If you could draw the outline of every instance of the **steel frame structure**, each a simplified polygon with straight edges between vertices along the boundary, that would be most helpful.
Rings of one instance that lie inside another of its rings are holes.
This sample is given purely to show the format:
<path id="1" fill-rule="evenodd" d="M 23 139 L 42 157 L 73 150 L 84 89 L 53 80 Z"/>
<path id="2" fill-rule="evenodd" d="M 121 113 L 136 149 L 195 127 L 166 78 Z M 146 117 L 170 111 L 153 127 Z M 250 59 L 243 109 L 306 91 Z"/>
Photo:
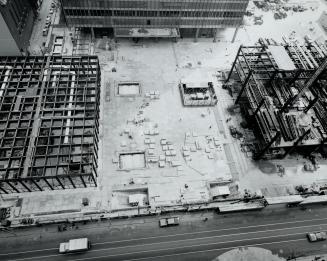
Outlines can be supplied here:
<path id="1" fill-rule="evenodd" d="M 315 148 L 325 142 L 327 135 L 327 108 L 325 102 L 327 95 L 327 76 L 325 67 L 327 60 L 327 46 L 316 42 L 299 46 L 293 43 L 278 44 L 260 39 L 258 46 L 240 46 L 237 54 L 225 83 L 229 83 L 235 74 L 240 87 L 235 103 L 245 102 L 256 124 L 259 134 L 260 147 L 253 157 L 258 159 L 273 153 L 274 149 L 284 149 L 283 158 L 297 147 L 306 146 L 311 146 Z M 269 49 L 271 45 L 283 47 L 296 69 L 281 69 Z M 301 116 L 313 121 L 306 125 L 298 120 Z"/>
<path id="2" fill-rule="evenodd" d="M 159 1 L 155 0 L 145 0 L 141 1 L 135 0 L 127 0 L 123 1 L 119 0 L 81 0 L 77 1 L 73 0 L 60 0 L 64 16 L 66 21 L 69 26 L 94 28 L 111 28 L 116 29 L 129 28 L 167 28 L 190 29 L 202 29 L 194 32 L 197 36 L 213 29 L 231 27 L 237 27 L 241 25 L 249 0 L 185 0 L 181 1 L 163 0 Z"/>
<path id="3" fill-rule="evenodd" d="M 30 56 L 28 57 L 0 57 L 0 193 L 14 193 L 87 187 L 96 186 L 98 149 L 100 89 L 100 70 L 97 56 L 64 57 L 60 56 Z"/>

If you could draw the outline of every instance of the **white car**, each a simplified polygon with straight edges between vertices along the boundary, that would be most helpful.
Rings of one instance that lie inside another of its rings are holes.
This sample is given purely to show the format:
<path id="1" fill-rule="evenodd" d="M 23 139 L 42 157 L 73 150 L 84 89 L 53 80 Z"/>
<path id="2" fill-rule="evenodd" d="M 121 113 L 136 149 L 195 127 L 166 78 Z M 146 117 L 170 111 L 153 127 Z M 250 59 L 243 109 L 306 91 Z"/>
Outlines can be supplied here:
<path id="1" fill-rule="evenodd" d="M 326 240 L 327 236 L 326 237 L 326 232 L 311 232 L 313 233 L 308 233 L 307 236 L 309 241 L 311 242 L 322 241 Z"/>
<path id="2" fill-rule="evenodd" d="M 179 217 L 172 217 L 168 218 L 163 218 L 159 220 L 159 226 L 161 227 L 174 226 L 179 225 Z"/>

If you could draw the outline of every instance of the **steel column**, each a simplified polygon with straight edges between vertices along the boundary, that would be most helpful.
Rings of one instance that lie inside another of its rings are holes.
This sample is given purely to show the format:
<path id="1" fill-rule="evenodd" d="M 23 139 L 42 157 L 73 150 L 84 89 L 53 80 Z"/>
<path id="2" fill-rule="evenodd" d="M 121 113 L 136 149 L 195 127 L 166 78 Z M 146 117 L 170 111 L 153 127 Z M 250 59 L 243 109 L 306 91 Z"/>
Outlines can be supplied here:
<path id="1" fill-rule="evenodd" d="M 40 191 L 44 191 L 42 189 L 37 183 L 35 179 L 31 179 L 32 181 L 35 185 Z"/>
<path id="2" fill-rule="evenodd" d="M 44 177 L 43 179 L 47 184 L 50 188 L 51 190 L 55 190 L 54 189 L 50 184 L 46 178 Z"/>
<path id="3" fill-rule="evenodd" d="M 297 146 L 311 131 L 311 129 L 309 129 L 299 137 L 298 140 L 295 141 L 293 145 L 293 146 L 286 150 L 284 154 L 283 153 L 282 158 L 284 158 L 294 150 Z"/>
<path id="4" fill-rule="evenodd" d="M 3 189 L 0 185 L 0 190 L 2 190 L 5 194 L 9 194 L 9 192 L 7 192 L 4 188 Z M 3 183 L 0 184 L 1 185 Z"/>
<path id="5" fill-rule="evenodd" d="M 24 188 L 25 186 L 25 190 L 26 188 L 30 193 L 31 191 L 31 190 L 26 184 L 25 185 L 23 180 L 19 180 L 19 182 Z"/>
<path id="6" fill-rule="evenodd" d="M 255 116 L 264 104 L 265 102 L 265 98 L 263 98 L 255 111 L 253 115 Z"/>
<path id="7" fill-rule="evenodd" d="M 258 154 L 253 157 L 253 159 L 257 160 L 262 158 L 262 157 L 275 141 L 281 136 L 281 132 L 278 131 L 274 137 L 272 139 Z"/>
<path id="8" fill-rule="evenodd" d="M 316 102 L 320 99 L 317 97 L 316 97 L 311 101 L 310 101 L 308 106 L 304 109 L 304 113 L 307 113 L 314 105 L 315 107 Z"/>
<path id="9" fill-rule="evenodd" d="M 240 51 L 241 53 L 242 45 L 240 45 L 240 46 L 237 53 L 236 57 L 232 65 L 231 69 L 225 82 L 226 84 L 230 79 L 230 77 L 233 71 L 237 61 L 239 57 Z"/>
<path id="10" fill-rule="evenodd" d="M 68 178 L 71 183 L 72 184 L 75 189 L 76 187 L 71 177 L 71 176 L 68 175 Z"/>
<path id="11" fill-rule="evenodd" d="M 95 185 L 96 187 L 97 185 L 97 183 L 94 176 L 92 174 L 91 177 Z"/>
<path id="12" fill-rule="evenodd" d="M 9 182 L 11 181 L 6 181 L 7 184 L 14 190 L 18 193 L 20 193 L 20 191 L 14 186 Z"/>
<path id="13" fill-rule="evenodd" d="M 56 177 L 57 182 L 60 184 L 63 189 L 65 189 L 64 185 L 62 183 L 58 177 Z"/>
<path id="14" fill-rule="evenodd" d="M 80 175 L 80 178 L 85 188 L 87 187 L 87 186 L 84 180 L 82 175 Z"/>
<path id="15" fill-rule="evenodd" d="M 254 71 L 250 70 L 248 75 L 246 79 L 243 84 L 241 89 L 236 100 L 235 99 L 235 103 L 236 105 L 239 101 L 241 97 L 241 96 L 243 93 L 245 89 L 247 84 L 248 84 L 249 81 L 251 76 L 252 76 L 253 72 Z"/>

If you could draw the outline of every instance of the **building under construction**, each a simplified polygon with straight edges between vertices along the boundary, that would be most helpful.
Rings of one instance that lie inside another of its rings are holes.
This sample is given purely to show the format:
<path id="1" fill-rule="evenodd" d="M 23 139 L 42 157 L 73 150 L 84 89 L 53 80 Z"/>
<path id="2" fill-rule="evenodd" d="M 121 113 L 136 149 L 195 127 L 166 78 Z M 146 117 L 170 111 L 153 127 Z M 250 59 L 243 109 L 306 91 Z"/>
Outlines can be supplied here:
<path id="1" fill-rule="evenodd" d="M 241 104 L 248 123 L 253 127 L 259 142 L 255 147 L 254 159 L 277 157 L 282 158 L 295 150 L 309 155 L 315 151 L 324 152 L 324 147 L 327 137 L 327 45 L 311 41 L 303 45 L 292 43 L 278 44 L 274 41 L 260 40 L 258 45 L 252 46 L 240 46 L 231 70 L 226 80 L 226 85 L 236 86 L 237 93 L 236 104 Z"/>
<path id="2" fill-rule="evenodd" d="M 51 56 L 30 56 L 26 57 L 0 57 L 0 193 L 14 193 L 96 186 L 99 118 L 100 86 L 100 72 L 98 58 L 94 56 L 71 57 Z"/>
<path id="3" fill-rule="evenodd" d="M 66 21 L 69 26 L 84 28 L 112 28 L 116 37 L 176 37 L 180 35 L 187 37 L 215 37 L 219 29 L 230 27 L 237 27 L 241 25 L 249 0 L 184 0 L 180 1 L 166 0 L 156 1 L 158 0 L 94 0 L 61 0 L 61 4 Z M 170 29 L 168 33 L 165 29 Z"/>

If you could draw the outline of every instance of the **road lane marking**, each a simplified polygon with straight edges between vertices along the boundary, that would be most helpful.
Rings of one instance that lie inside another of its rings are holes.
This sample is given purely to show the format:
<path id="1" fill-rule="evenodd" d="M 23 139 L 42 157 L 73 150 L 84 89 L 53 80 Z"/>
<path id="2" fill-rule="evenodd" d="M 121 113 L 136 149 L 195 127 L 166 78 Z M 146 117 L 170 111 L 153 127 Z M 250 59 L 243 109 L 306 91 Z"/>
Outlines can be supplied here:
<path id="1" fill-rule="evenodd" d="M 205 233 L 211 233 L 216 232 L 233 230 L 251 228 L 280 225 L 287 224 L 301 223 L 315 221 L 320 221 L 327 220 L 327 218 L 321 218 L 319 219 L 301 220 L 295 221 L 283 222 L 258 225 L 230 228 L 213 230 L 209 230 L 193 232 L 182 233 L 158 236 L 147 237 L 130 239 L 114 241 L 101 242 L 97 243 L 92 243 L 92 245 L 96 245 L 111 244 L 126 242 L 131 242 L 135 241 L 151 239 L 164 238 L 169 238 L 177 236 L 191 235 L 195 235 Z M 49 249 L 27 250 L 29 251 L 16 252 L 6 253 L 0 254 L 0 256 L 6 256 L 16 254 L 22 254 L 36 252 L 48 251 L 52 250 L 56 250 L 59 248 L 47 248 Z M 262 230 L 258 231 L 254 231 L 257 232 L 261 232 L 270 231 L 272 230 Z M 299 227 L 290 227 L 288 228 L 282 228 L 284 229 L 301 228 Z M 229 234 L 225 236 L 232 235 L 239 235 L 237 234 Z M 253 231 L 251 232 L 242 232 L 245 233 L 253 233 Z M 327 223 L 322 223 L 324 224 L 320 224 L 318 225 L 323 225 Z M 312 226 L 319 226 L 317 225 L 309 225 Z M 282 230 L 280 229 L 273 229 L 276 230 Z M 306 226 L 300 226 L 303 227 L 308 227 Z"/>
<path id="2" fill-rule="evenodd" d="M 262 230 L 246 232 L 229 234 L 217 235 L 202 237 L 191 238 L 185 239 L 181 239 L 170 241 L 164 241 L 152 243 L 147 243 L 135 245 L 127 245 L 120 247 L 112 247 L 111 249 L 121 248 L 125 248 L 131 246 L 137 246 L 150 245 L 175 242 L 186 241 L 186 240 L 189 241 L 205 239 L 210 238 L 216 238 L 232 236 L 237 236 L 247 234 L 258 234 L 266 232 L 285 230 L 296 229 L 311 227 L 322 226 L 326 226 L 327 224 L 327 223 L 323 223 L 321 224 L 314 225 L 310 225 L 295 227 L 284 228 L 272 229 Z M 103 242 L 99 243 L 96 243 L 92 245 L 102 245 L 107 243 L 110 244 L 107 242 Z M 285 234 L 287 235 L 283 235 L 281 236 L 286 236 L 290 234 Z M 307 233 L 309 232 L 305 232 L 303 233 Z"/>
<path id="3" fill-rule="evenodd" d="M 300 235 L 307 233 L 308 232 L 303 232 L 299 233 L 296 233 L 284 235 L 280 235 L 265 237 L 261 237 L 245 239 L 233 240 L 221 242 L 207 243 L 203 244 L 191 245 L 171 248 L 173 247 L 161 249 L 146 250 L 134 252 L 126 252 L 119 254 L 104 256 L 107 257 L 113 257 L 120 256 L 128 254 L 134 254 L 151 252 L 160 251 L 174 250 L 184 248 L 189 248 L 202 246 L 206 246 L 218 244 L 222 244 L 239 242 L 252 240 L 269 239 L 279 237 L 291 236 Z M 35 259 L 46 258 L 51 257 L 62 256 L 61 254 L 57 254 L 55 255 L 40 256 L 34 257 L 32 257 L 13 259 L 8 260 L 10 261 L 26 260 Z M 111 251 L 116 249 L 125 248 L 127 246 L 123 246 L 121 247 L 108 248 L 102 249 L 92 250 L 89 252 Z M 134 245 L 131 247 L 138 247 L 156 245 L 161 244 L 164 242 L 159 242 L 157 243 L 152 243 L 146 244 Z M 73 260 L 85 260 L 94 258 L 95 257 L 90 258 L 80 259 L 70 259 Z M 167 243 L 173 243 L 178 241 L 171 241 Z M 179 241 L 183 241 L 185 242 L 187 240 L 179 240 Z"/>
<path id="4" fill-rule="evenodd" d="M 213 230 L 199 231 L 195 232 L 191 232 L 176 234 L 165 235 L 140 238 L 131 239 L 114 241 L 110 241 L 98 243 L 93 244 L 93 245 L 100 244 L 114 243 L 129 242 L 142 240 L 158 238 L 167 238 L 177 236 L 190 235 L 194 235 L 203 233 L 216 232 L 233 230 L 249 228 L 255 228 L 259 227 L 272 226 L 286 224 L 302 223 L 306 222 L 327 220 L 327 218 L 323 218 L 319 219 L 315 219 L 298 221 L 293 221 L 278 223 L 274 223 L 263 225 L 259 225 L 247 226 L 231 228 Z"/>
<path id="5" fill-rule="evenodd" d="M 183 255 L 200 253 L 207 252 L 212 252 L 222 250 L 226 250 L 233 249 L 236 247 L 224 247 L 226 248 L 222 248 L 206 250 L 193 251 L 175 254 L 169 254 L 156 256 L 139 258 L 128 259 L 122 260 L 125 261 L 129 261 L 146 260 L 152 258 L 163 258 L 175 256 L 179 256 Z M 293 239 L 295 240 L 279 241 L 280 242 L 263 243 L 247 245 L 239 246 L 236 248 L 245 247 L 249 247 L 260 246 L 270 244 L 282 243 L 289 242 L 294 242 L 308 240 L 306 239 Z M 78 260 L 82 260 L 80 259 L 75 259 L 75 261 Z M 106 257 L 104 256 L 102 257 L 97 257 L 100 258 Z"/>
<path id="6" fill-rule="evenodd" d="M 303 241 L 307 241 L 307 239 L 293 239 L 293 240 L 273 241 L 275 242 L 262 243 L 245 245 L 230 247 L 219 248 L 206 250 L 192 251 L 182 253 L 178 254 L 173 254 L 158 256 L 153 256 L 145 258 L 141 258 L 135 259 L 136 258 L 122 260 L 125 261 L 132 261 L 145 259 L 162 257 L 180 255 L 190 254 L 194 253 L 209 252 L 215 251 L 232 249 L 242 247 L 246 247 L 257 246 L 273 244 L 280 243 L 292 242 Z M 112 255 L 108 255 L 107 256 L 103 256 L 84 258 L 74 259 L 70 259 L 67 261 L 79 261 L 97 259 L 99 258 L 116 257 Z M 128 253 L 126 254 L 135 254 L 147 252 L 151 252 L 158 251 L 156 250 L 152 250 L 154 251 L 142 251 L 138 252 Z M 177 249 L 179 248 L 173 248 L 171 249 L 166 249 L 158 250 L 159 251 L 172 250 Z"/>

